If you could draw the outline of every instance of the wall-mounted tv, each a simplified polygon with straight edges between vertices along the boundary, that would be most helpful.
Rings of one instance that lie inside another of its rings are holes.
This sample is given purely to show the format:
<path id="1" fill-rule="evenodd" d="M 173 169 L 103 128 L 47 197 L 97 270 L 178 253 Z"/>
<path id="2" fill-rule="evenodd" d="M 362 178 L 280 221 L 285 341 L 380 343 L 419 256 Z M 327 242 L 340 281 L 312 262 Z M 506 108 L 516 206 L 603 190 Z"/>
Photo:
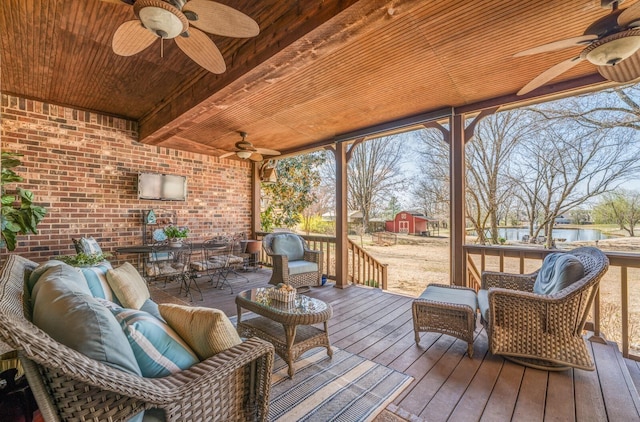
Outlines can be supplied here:
<path id="1" fill-rule="evenodd" d="M 139 173 L 138 178 L 138 199 L 146 199 L 172 201 L 185 201 L 187 197 L 187 181 L 185 176 L 161 174 L 149 173 Z"/>

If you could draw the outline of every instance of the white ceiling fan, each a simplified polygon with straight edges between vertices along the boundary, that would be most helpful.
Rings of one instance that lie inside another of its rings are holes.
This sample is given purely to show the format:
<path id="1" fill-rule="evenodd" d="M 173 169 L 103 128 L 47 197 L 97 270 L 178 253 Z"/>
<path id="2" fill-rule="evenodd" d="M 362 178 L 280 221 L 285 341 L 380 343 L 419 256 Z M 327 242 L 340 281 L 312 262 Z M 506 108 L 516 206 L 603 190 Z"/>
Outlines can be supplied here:
<path id="1" fill-rule="evenodd" d="M 124 57 L 134 55 L 149 47 L 156 39 L 174 39 L 178 47 L 190 58 L 208 71 L 218 74 L 223 73 L 226 69 L 224 58 L 219 50 L 207 33 L 229 37 L 244 38 L 253 37 L 259 34 L 258 24 L 251 18 L 243 13 L 228 6 L 209 0 L 101 0 L 110 3 L 126 3 L 132 5 L 135 14 L 138 19 L 125 22 L 114 33 L 112 44 L 113 52 Z"/>
<path id="2" fill-rule="evenodd" d="M 617 82 L 629 82 L 640 77 L 640 0 L 626 9 L 617 9 L 622 0 L 601 0 L 602 8 L 612 8 L 611 13 L 591 24 L 582 35 L 549 43 L 517 53 L 514 57 L 524 56 L 560 50 L 577 46 L 584 46 L 583 50 L 577 55 L 555 65 L 543 72 L 523 87 L 516 95 L 523 95 L 544 85 L 556 77 L 569 70 L 585 59 L 596 66 L 598 71 L 605 79 Z"/>
<path id="3" fill-rule="evenodd" d="M 236 150 L 232 152 L 227 152 L 219 157 L 224 158 L 234 155 L 242 159 L 249 159 L 253 161 L 263 161 L 265 156 L 276 156 L 280 155 L 280 152 L 275 150 L 264 148 L 258 148 L 254 147 L 252 143 L 246 140 L 247 134 L 246 132 L 239 132 L 242 138 L 243 139 L 235 144 Z"/>

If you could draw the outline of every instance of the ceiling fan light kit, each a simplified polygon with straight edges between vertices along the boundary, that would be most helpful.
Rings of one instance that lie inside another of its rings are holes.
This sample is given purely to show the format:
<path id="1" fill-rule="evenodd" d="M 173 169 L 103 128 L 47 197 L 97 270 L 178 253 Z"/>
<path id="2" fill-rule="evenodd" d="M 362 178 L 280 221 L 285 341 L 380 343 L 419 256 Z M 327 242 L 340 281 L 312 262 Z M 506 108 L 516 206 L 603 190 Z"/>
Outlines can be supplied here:
<path id="1" fill-rule="evenodd" d="M 549 68 L 537 76 L 522 88 L 516 95 L 523 95 L 542 86 L 585 60 L 596 66 L 598 71 L 605 79 L 618 82 L 630 82 L 640 77 L 640 68 L 638 64 L 640 57 L 640 29 L 636 29 L 640 23 L 640 0 L 625 9 L 618 9 L 619 1 L 604 0 L 601 5 L 611 7 L 612 12 L 592 23 L 585 31 L 583 35 L 553 42 L 529 49 L 515 54 L 514 57 L 530 55 L 560 50 L 567 48 L 586 45 L 577 57 L 570 58 Z"/>
<path id="2" fill-rule="evenodd" d="M 244 150 L 239 150 L 241 151 L 237 151 L 236 154 L 239 158 L 243 159 L 247 159 L 251 157 L 252 153 L 252 151 Z"/>
<path id="3" fill-rule="evenodd" d="M 154 33 L 158 36 L 165 39 L 173 39 L 188 29 L 188 22 L 186 16 L 176 8 L 160 0 L 139 0 L 134 6 L 134 10 L 144 27 Z"/>
<path id="4" fill-rule="evenodd" d="M 640 30 L 632 30 L 612 35 L 604 38 L 589 45 L 581 54 L 591 63 L 598 66 L 613 66 L 633 55 L 640 47 Z"/>

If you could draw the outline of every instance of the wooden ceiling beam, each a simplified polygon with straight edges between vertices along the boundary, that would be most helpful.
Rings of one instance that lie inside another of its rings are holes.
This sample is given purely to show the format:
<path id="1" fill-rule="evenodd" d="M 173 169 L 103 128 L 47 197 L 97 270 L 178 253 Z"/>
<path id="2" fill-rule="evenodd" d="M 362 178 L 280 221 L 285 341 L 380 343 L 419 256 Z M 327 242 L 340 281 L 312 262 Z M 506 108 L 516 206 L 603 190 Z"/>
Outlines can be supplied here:
<path id="1" fill-rule="evenodd" d="M 250 72 L 257 67 L 265 68 L 265 63 L 269 63 L 271 58 L 348 7 L 359 1 L 357 0 L 328 0 L 320 3 L 314 2 L 300 2 L 298 7 L 283 11 L 277 23 L 262 29 L 258 41 L 241 45 L 233 54 L 232 61 L 223 75 L 216 75 L 205 73 L 192 84 L 176 95 L 166 100 L 139 121 L 140 127 L 140 142 L 157 144 L 187 128 L 200 116 L 215 106 L 207 99 L 214 93 L 232 85 L 238 89 L 254 84 L 256 80 L 264 76 L 265 72 Z M 287 2 L 277 4 L 287 6 Z"/>
<path id="2" fill-rule="evenodd" d="M 215 114 L 216 110 L 221 111 L 231 104 L 236 104 L 249 95 L 257 95 L 262 88 L 269 87 L 274 83 L 299 71 L 321 57 L 329 54 L 344 46 L 347 41 L 372 31 L 401 14 L 406 14 L 423 3 L 421 0 L 406 0 L 402 2 L 402 7 L 396 10 L 390 7 L 388 0 L 356 0 L 348 1 L 330 0 L 322 3 L 314 15 L 296 15 L 293 25 L 286 33 L 280 32 L 270 37 L 269 34 L 262 34 L 260 39 L 268 39 L 282 35 L 284 37 L 265 46 L 263 50 L 257 53 L 240 48 L 234 56 L 234 63 L 242 63 L 242 68 L 230 68 L 223 80 L 212 83 L 204 77 L 191 87 L 188 95 L 175 98 L 140 121 L 140 141 L 149 144 L 159 144 Z M 203 93 L 215 93 L 204 99 L 199 98 Z M 331 25 L 321 26 L 331 18 Z"/>

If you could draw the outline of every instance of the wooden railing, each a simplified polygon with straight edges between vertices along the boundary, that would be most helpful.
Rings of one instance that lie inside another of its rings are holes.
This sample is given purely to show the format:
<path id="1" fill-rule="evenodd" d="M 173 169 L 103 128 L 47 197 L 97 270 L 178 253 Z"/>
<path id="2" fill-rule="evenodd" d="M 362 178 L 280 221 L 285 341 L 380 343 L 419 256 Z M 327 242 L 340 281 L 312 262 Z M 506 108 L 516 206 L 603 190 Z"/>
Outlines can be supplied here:
<path id="1" fill-rule="evenodd" d="M 606 338 L 617 342 L 624 357 L 640 361 L 640 292 L 637 286 L 640 282 L 640 254 L 609 252 L 605 252 L 610 262 L 609 269 L 601 281 L 590 316 L 590 320 L 584 328 L 593 332 L 595 338 Z M 467 285 L 477 290 L 480 286 L 480 274 L 485 270 L 516 273 L 522 274 L 532 272 L 539 268 L 544 257 L 555 250 L 521 247 L 465 245 Z M 631 296 L 629 287 L 632 283 L 636 283 Z M 630 320 L 633 314 L 635 323 Z M 630 271 L 634 276 L 630 277 Z"/>
<path id="2" fill-rule="evenodd" d="M 387 288 L 387 265 L 381 263 L 360 247 L 348 239 L 348 281 L 354 284 L 358 284 L 367 286 L 380 288 L 386 290 Z M 323 253 L 323 272 L 329 279 L 336 280 L 336 238 L 332 236 L 323 236 L 301 235 L 307 242 L 310 248 L 316 250 L 321 250 Z M 260 262 L 268 265 L 272 265 L 270 259 L 262 249 L 260 253 Z M 261 232 L 256 234 L 258 240 L 262 240 L 267 233 Z"/>
<path id="3" fill-rule="evenodd" d="M 374 287 L 378 287 L 384 290 L 387 290 L 387 274 L 388 266 L 379 262 L 358 245 L 349 240 L 348 242 L 349 258 L 349 281 L 355 284 L 359 284 Z"/>

